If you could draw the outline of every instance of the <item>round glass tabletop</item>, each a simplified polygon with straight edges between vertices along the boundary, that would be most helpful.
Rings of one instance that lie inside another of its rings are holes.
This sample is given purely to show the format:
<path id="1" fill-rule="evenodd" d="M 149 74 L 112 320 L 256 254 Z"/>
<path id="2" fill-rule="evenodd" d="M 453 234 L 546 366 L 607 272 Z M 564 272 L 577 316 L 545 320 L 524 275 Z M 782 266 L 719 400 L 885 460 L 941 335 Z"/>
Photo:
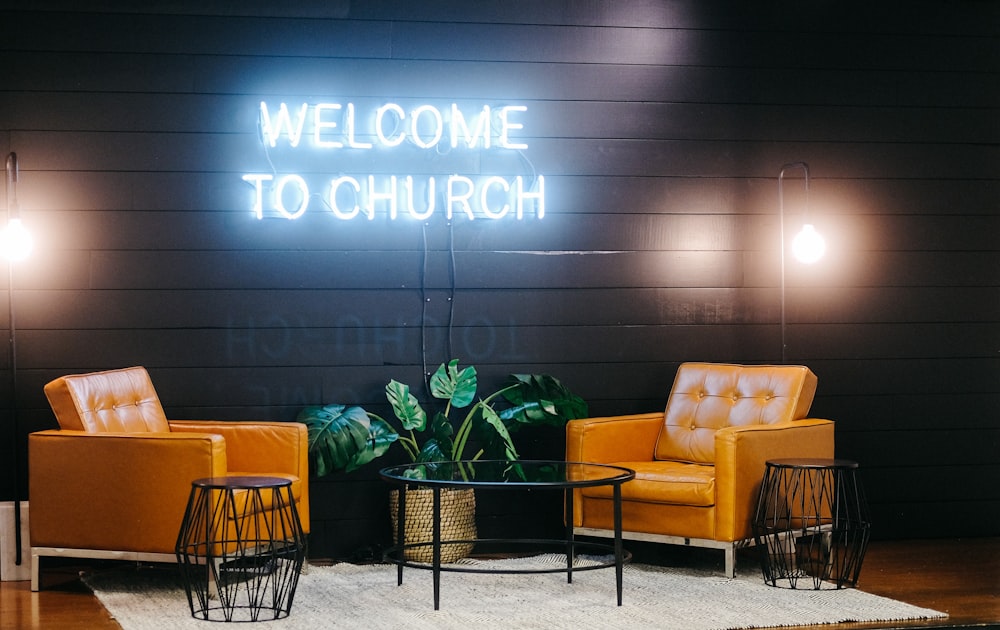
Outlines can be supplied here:
<path id="1" fill-rule="evenodd" d="M 596 463 L 530 460 L 467 460 L 469 461 L 414 463 L 383 468 L 379 474 L 385 480 L 422 486 L 480 486 L 511 486 L 524 485 L 534 487 L 545 486 L 557 488 L 567 488 L 619 484 L 634 478 L 635 471 L 623 467 Z"/>

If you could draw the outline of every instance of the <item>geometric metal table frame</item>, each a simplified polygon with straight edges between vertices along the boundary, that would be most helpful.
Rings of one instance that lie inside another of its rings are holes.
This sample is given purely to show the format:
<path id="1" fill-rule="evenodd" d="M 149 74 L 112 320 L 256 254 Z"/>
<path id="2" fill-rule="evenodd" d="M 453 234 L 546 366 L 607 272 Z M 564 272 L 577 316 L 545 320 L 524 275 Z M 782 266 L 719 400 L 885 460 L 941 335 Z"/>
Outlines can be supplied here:
<path id="1" fill-rule="evenodd" d="M 306 540 L 293 499 L 290 480 L 278 477 L 232 476 L 198 479 L 194 481 L 176 544 L 176 553 L 193 618 L 214 621 L 253 621 L 284 618 L 290 614 L 298 579 L 305 557 Z"/>
<path id="2" fill-rule="evenodd" d="M 855 587 L 857 583 L 870 535 L 871 524 L 864 491 L 857 474 L 858 464 L 850 460 L 834 459 L 781 459 L 767 462 L 756 513 L 752 525 L 765 582 L 771 586 L 799 589 L 799 580 L 811 581 L 812 589 Z"/>

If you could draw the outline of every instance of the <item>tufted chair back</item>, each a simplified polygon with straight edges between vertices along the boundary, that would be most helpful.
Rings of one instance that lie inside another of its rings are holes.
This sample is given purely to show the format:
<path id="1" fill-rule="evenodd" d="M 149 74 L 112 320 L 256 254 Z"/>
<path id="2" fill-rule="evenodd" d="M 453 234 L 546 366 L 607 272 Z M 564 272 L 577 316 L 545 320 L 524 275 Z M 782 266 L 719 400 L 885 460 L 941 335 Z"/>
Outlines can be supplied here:
<path id="1" fill-rule="evenodd" d="M 170 428 L 164 412 L 146 369 L 141 366 L 100 372 L 59 377 L 45 385 L 44 391 L 61 429 L 85 431 L 90 433 L 113 432 L 169 432 Z"/>
<path id="2" fill-rule="evenodd" d="M 805 366 L 754 366 L 696 363 L 684 363 L 678 370 L 668 401 L 655 449 L 655 459 L 683 461 L 699 464 L 715 464 L 715 433 L 724 427 L 789 422 L 805 418 L 812 403 L 817 385 L 816 375 Z"/>

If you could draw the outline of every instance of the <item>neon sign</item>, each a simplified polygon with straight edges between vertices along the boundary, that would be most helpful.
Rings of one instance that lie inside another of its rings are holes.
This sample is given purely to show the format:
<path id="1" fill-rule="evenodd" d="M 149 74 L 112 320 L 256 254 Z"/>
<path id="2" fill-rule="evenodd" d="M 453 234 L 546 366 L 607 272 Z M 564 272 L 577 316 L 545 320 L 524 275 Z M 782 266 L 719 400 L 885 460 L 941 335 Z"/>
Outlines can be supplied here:
<path id="1" fill-rule="evenodd" d="M 298 219 L 315 205 L 342 221 L 364 217 L 372 221 L 380 211 L 392 220 L 402 217 L 424 220 L 442 212 L 449 221 L 457 216 L 491 219 L 545 217 L 545 176 L 473 176 L 453 174 L 439 176 L 389 175 L 333 175 L 309 179 L 298 173 L 248 173 L 241 178 L 254 188 L 253 211 L 258 220 L 270 216 Z M 396 103 L 386 103 L 364 113 L 353 103 L 302 103 L 294 108 L 283 102 L 275 109 L 261 101 L 259 116 L 259 136 L 266 148 L 325 155 L 329 152 L 387 151 L 407 143 L 436 155 L 456 150 L 523 152 L 529 145 L 514 138 L 524 127 L 520 117 L 528 108 L 517 104 L 493 109 L 488 104 L 470 115 L 455 104 L 444 110 L 429 104 L 408 108 Z"/>

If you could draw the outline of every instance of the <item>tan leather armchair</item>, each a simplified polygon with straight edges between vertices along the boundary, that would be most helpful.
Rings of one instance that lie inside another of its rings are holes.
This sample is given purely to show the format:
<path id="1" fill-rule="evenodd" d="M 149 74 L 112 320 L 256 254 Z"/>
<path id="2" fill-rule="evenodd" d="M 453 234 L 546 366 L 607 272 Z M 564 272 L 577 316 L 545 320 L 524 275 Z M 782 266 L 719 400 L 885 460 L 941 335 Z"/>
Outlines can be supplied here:
<path id="1" fill-rule="evenodd" d="M 175 546 L 193 479 L 229 475 L 265 475 L 291 479 L 293 495 L 304 531 L 309 532 L 307 428 L 303 424 L 282 422 L 168 421 L 145 368 L 132 368 L 60 377 L 43 388 L 61 428 L 29 434 L 29 525 L 32 555 L 32 591 L 39 589 L 40 559 L 46 557 L 104 558 L 156 562 L 176 562 Z"/>
<path id="2" fill-rule="evenodd" d="M 664 412 L 575 420 L 567 424 L 567 460 L 614 464 L 634 469 L 637 477 L 622 486 L 623 537 L 627 539 L 714 548 L 725 550 L 725 573 L 730 577 L 735 575 L 736 547 L 752 544 L 752 523 L 766 460 L 793 457 L 831 458 L 834 454 L 834 423 L 829 420 L 806 418 L 817 387 L 817 377 L 805 366 L 749 366 L 687 362 L 679 367 Z M 609 486 L 574 490 L 574 530 L 577 535 L 613 536 L 613 502 Z"/>

